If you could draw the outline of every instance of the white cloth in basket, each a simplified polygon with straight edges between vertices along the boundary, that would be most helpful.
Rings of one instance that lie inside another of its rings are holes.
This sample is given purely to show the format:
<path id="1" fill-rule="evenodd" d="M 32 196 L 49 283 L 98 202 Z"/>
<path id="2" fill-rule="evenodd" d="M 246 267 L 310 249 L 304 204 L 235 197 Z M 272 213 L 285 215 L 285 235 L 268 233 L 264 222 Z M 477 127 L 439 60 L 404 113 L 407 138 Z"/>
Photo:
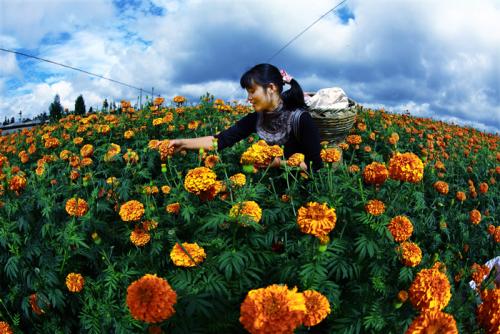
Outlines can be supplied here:
<path id="1" fill-rule="evenodd" d="M 329 88 L 320 89 L 316 94 L 305 101 L 308 107 L 316 112 L 321 111 L 343 110 L 349 107 L 349 100 L 342 88 L 338 87 L 333 87 Z"/>

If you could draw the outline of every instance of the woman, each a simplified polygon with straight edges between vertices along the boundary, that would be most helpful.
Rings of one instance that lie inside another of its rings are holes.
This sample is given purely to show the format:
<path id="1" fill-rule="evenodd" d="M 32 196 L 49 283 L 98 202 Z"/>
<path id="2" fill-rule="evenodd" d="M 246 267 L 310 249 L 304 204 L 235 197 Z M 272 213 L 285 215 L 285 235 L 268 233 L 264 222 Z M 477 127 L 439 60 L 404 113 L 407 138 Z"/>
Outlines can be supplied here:
<path id="1" fill-rule="evenodd" d="M 318 130 L 308 112 L 304 100 L 304 94 L 298 82 L 283 71 L 270 64 L 259 64 L 244 73 L 240 80 L 241 87 L 247 90 L 248 100 L 256 111 L 243 117 L 232 126 L 216 135 L 187 139 L 178 139 L 170 140 L 170 147 L 174 147 L 175 152 L 184 149 L 212 148 L 214 138 L 217 138 L 218 151 L 231 146 L 255 132 L 269 145 L 284 145 L 284 158 L 288 158 L 295 153 L 302 153 L 305 157 L 305 162 L 301 163 L 301 167 L 304 171 L 311 167 L 314 171 L 322 167 L 320 139 Z M 287 163 L 279 158 L 275 158 L 270 167 L 280 167 Z M 292 87 L 283 93 L 283 84 L 288 84 Z"/>

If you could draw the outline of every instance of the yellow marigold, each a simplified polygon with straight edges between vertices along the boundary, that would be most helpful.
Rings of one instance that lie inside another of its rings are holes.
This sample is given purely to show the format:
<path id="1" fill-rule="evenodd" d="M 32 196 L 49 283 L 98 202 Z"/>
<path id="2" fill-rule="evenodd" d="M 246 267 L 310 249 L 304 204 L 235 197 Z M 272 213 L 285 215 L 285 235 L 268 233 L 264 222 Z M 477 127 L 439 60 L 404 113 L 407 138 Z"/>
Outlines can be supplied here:
<path id="1" fill-rule="evenodd" d="M 66 203 L 65 207 L 66 211 L 70 216 L 81 217 L 87 213 L 89 208 L 87 203 L 84 199 L 78 198 L 70 198 Z"/>
<path id="2" fill-rule="evenodd" d="M 206 167 L 198 167 L 193 169 L 189 170 L 185 178 L 184 185 L 185 189 L 189 192 L 198 195 L 202 192 L 207 191 L 216 183 L 216 174 L 210 169 Z"/>
<path id="3" fill-rule="evenodd" d="M 23 164 L 27 163 L 29 160 L 29 156 L 26 152 L 26 151 L 22 150 L 24 151 L 21 151 L 18 155 L 18 156 Z"/>
<path id="4" fill-rule="evenodd" d="M 5 334 L 14 334 L 10 326 L 7 322 L 1 321 L 0 322 L 0 333 Z"/>
<path id="5" fill-rule="evenodd" d="M 80 163 L 80 166 L 83 167 L 89 166 L 93 164 L 93 160 L 91 158 L 87 157 L 85 158 L 83 158 Z"/>
<path id="6" fill-rule="evenodd" d="M 119 185 L 119 182 L 117 178 L 113 176 L 106 178 L 106 183 L 109 185 L 111 185 L 115 187 Z"/>
<path id="7" fill-rule="evenodd" d="M 421 263 L 422 257 L 422 252 L 419 246 L 415 243 L 407 241 L 403 241 L 398 247 L 398 251 L 401 252 L 401 259 L 403 264 L 408 267 L 414 267 Z"/>
<path id="8" fill-rule="evenodd" d="M 240 159 L 240 163 L 245 165 L 268 166 L 275 157 L 279 157 L 283 155 L 283 151 L 278 145 L 270 146 L 263 140 L 259 140 L 258 142 L 254 144 L 243 153 Z"/>
<path id="9" fill-rule="evenodd" d="M 229 178 L 233 186 L 242 187 L 246 184 L 246 177 L 245 175 L 241 173 L 236 173 L 238 174 L 235 174 Z"/>
<path id="10" fill-rule="evenodd" d="M 145 245 L 150 241 L 151 237 L 149 233 L 144 228 L 140 226 L 136 226 L 134 230 L 132 231 L 130 235 L 130 239 L 133 244 L 138 247 L 141 247 Z"/>
<path id="11" fill-rule="evenodd" d="M 407 240 L 412 235 L 413 231 L 413 226 L 410 220 L 405 216 L 400 215 L 391 219 L 391 220 L 387 227 L 396 242 L 401 242 Z"/>
<path id="12" fill-rule="evenodd" d="M 368 165 L 365 168 L 363 172 L 363 178 L 365 182 L 365 183 L 369 184 L 380 185 L 384 183 L 388 177 L 389 173 L 386 167 L 383 163 L 373 162 Z"/>
<path id="13" fill-rule="evenodd" d="M 127 149 L 127 152 L 123 155 L 123 159 L 128 163 L 136 163 L 139 161 L 139 157 L 137 153 L 131 149 Z"/>
<path id="14" fill-rule="evenodd" d="M 104 157 L 104 161 L 108 162 L 110 161 L 121 152 L 121 148 L 119 145 L 112 143 L 111 142 L 110 147 Z"/>
<path id="15" fill-rule="evenodd" d="M 316 202 L 310 202 L 298 210 L 297 221 L 301 232 L 313 235 L 317 237 L 321 237 L 327 235 L 334 229 L 337 218 L 334 208 L 329 208 L 326 203 L 320 204 Z"/>
<path id="16" fill-rule="evenodd" d="M 469 218 L 470 222 L 471 222 L 476 225 L 480 223 L 482 218 L 481 215 L 480 211 L 476 210 L 478 209 L 473 209 L 469 214 Z"/>
<path id="17" fill-rule="evenodd" d="M 48 149 L 55 148 L 59 146 L 60 146 L 60 141 L 56 138 L 47 138 L 44 144 L 44 147 Z"/>
<path id="18" fill-rule="evenodd" d="M 165 185 L 161 187 L 161 189 L 162 193 L 166 195 L 170 193 L 171 191 L 171 187 L 167 185 Z"/>
<path id="19" fill-rule="evenodd" d="M 176 96 L 173 98 L 173 102 L 179 104 L 184 103 L 186 100 L 186 98 L 182 96 Z"/>
<path id="20" fill-rule="evenodd" d="M 157 186 L 153 186 L 147 185 L 145 186 L 143 186 L 143 193 L 150 195 L 155 195 L 159 193 L 159 190 Z"/>
<path id="21" fill-rule="evenodd" d="M 442 310 L 449 302 L 451 298 L 451 289 L 450 284 L 446 275 L 436 268 L 432 268 L 430 269 L 423 269 L 417 274 L 409 289 L 409 295 L 412 305 L 419 310 L 431 309 Z"/>
<path id="22" fill-rule="evenodd" d="M 177 295 L 166 280 L 150 274 L 147 274 L 130 284 L 127 290 L 126 302 L 133 318 L 148 323 L 156 323 L 161 322 L 171 317 L 175 312 L 174 306 L 177 301 Z"/>
<path id="23" fill-rule="evenodd" d="M 405 334 L 428 334 L 433 333 L 454 334 L 458 334 L 456 322 L 453 316 L 449 314 L 442 312 L 438 310 L 426 310 L 413 320 Z"/>
<path id="24" fill-rule="evenodd" d="M 377 216 L 378 216 L 384 213 L 385 211 L 385 206 L 383 202 L 375 199 L 376 200 L 369 200 L 365 207 L 366 212 L 372 215 Z"/>
<path id="25" fill-rule="evenodd" d="M 480 265 L 474 262 L 471 268 L 471 277 L 478 287 L 479 287 L 484 279 L 488 276 L 490 272 L 490 268 L 486 265 Z"/>
<path id="26" fill-rule="evenodd" d="M 336 148 L 325 148 L 327 149 L 322 149 L 320 153 L 321 159 L 325 162 L 330 163 L 334 163 L 339 162 L 341 158 L 342 152 Z"/>
<path id="27" fill-rule="evenodd" d="M 185 267 L 193 267 L 203 262 L 206 258 L 206 254 L 203 248 L 196 243 L 188 243 L 184 242 L 181 247 L 178 242 L 175 244 L 170 253 L 170 257 L 173 262 L 176 266 Z"/>
<path id="28" fill-rule="evenodd" d="M 287 159 L 287 165 L 291 167 L 299 167 L 301 162 L 304 162 L 305 157 L 304 154 L 300 153 L 295 153 Z"/>
<path id="29" fill-rule="evenodd" d="M 20 175 L 14 175 L 9 181 L 9 189 L 12 191 L 16 192 L 16 194 L 18 194 L 23 190 L 25 189 L 27 181 L 25 177 Z"/>
<path id="30" fill-rule="evenodd" d="M 119 214 L 122 220 L 126 222 L 131 221 L 139 221 L 142 217 L 145 211 L 144 209 L 144 205 L 140 202 L 136 200 L 131 200 L 121 205 L 119 212 Z"/>
<path id="31" fill-rule="evenodd" d="M 482 302 L 477 308 L 477 319 L 479 324 L 485 329 L 488 334 L 495 334 L 500 333 L 500 289 L 496 288 L 498 289 L 484 290 L 481 293 L 481 298 Z"/>
<path id="32" fill-rule="evenodd" d="M 180 205 L 177 201 L 176 203 L 168 204 L 165 209 L 168 213 L 173 214 L 178 214 L 180 210 Z"/>
<path id="33" fill-rule="evenodd" d="M 270 333 L 277 334 L 293 333 L 294 330 L 302 324 L 307 310 L 306 306 L 305 299 L 302 293 L 298 293 L 296 288 L 289 290 L 286 285 L 272 285 L 267 287 L 249 291 L 240 308 L 240 321 L 245 329 L 253 334 L 266 334 Z"/>
<path id="34" fill-rule="evenodd" d="M 448 194 L 449 189 L 449 185 L 445 182 L 443 181 L 436 181 L 433 186 L 436 190 L 438 192 L 441 194 L 445 195 Z"/>
<path id="35" fill-rule="evenodd" d="M 303 321 L 303 325 L 308 327 L 317 325 L 329 315 L 331 311 L 329 301 L 325 296 L 318 292 L 313 290 L 307 290 L 302 293 L 305 299 L 306 307 L 307 311 L 305 317 Z"/>
<path id="36" fill-rule="evenodd" d="M 456 199 L 461 202 L 462 202 L 466 200 L 466 194 L 464 192 L 460 191 L 459 190 L 456 194 Z"/>
<path id="37" fill-rule="evenodd" d="M 89 144 L 87 144 L 83 146 L 80 151 L 80 155 L 83 157 L 91 157 L 93 155 L 94 149 L 93 145 Z"/>
<path id="38" fill-rule="evenodd" d="M 397 153 L 390 159 L 389 166 L 389 174 L 391 178 L 397 180 L 407 182 L 416 183 L 422 180 L 423 177 L 424 167 L 423 163 L 418 156 L 413 153 L 409 152 L 407 153 Z"/>
<path id="39" fill-rule="evenodd" d="M 158 224 L 158 222 L 154 220 L 146 220 L 142 222 L 142 227 L 145 231 L 149 231 L 157 228 Z"/>
<path id="40" fill-rule="evenodd" d="M 350 135 L 346 137 L 346 142 L 351 145 L 358 145 L 362 143 L 362 139 L 360 135 Z"/>
<path id="41" fill-rule="evenodd" d="M 394 132 L 390 135 L 390 136 L 388 140 L 388 141 L 391 145 L 395 145 L 399 140 L 400 139 L 398 133 Z"/>
<path id="42" fill-rule="evenodd" d="M 219 161 L 219 157 L 216 155 L 208 155 L 205 159 L 204 161 L 205 167 L 213 169 L 215 166 Z"/>
<path id="43" fill-rule="evenodd" d="M 153 119 L 153 123 L 152 121 L 153 126 L 158 126 L 164 123 L 164 120 L 161 116 L 160 118 L 157 118 Z"/>
<path id="44" fill-rule="evenodd" d="M 128 130 L 124 132 L 124 138 L 126 139 L 130 139 L 134 137 L 135 135 L 134 131 L 130 130 Z"/>
<path id="45" fill-rule="evenodd" d="M 254 201 L 244 201 L 244 202 L 233 205 L 229 212 L 229 216 L 233 218 L 237 218 L 241 219 L 240 223 L 245 226 L 245 220 L 249 220 L 253 221 L 257 224 L 261 219 L 262 215 L 262 211 L 258 204 Z"/>
<path id="46" fill-rule="evenodd" d="M 78 273 L 71 273 L 67 275 L 66 280 L 66 285 L 69 291 L 74 292 L 79 292 L 83 289 L 85 280 L 84 279 L 82 275 Z"/>
<path id="47" fill-rule="evenodd" d="M 160 97 L 156 97 L 153 101 L 153 105 L 155 106 L 159 106 L 164 102 L 164 98 Z"/>

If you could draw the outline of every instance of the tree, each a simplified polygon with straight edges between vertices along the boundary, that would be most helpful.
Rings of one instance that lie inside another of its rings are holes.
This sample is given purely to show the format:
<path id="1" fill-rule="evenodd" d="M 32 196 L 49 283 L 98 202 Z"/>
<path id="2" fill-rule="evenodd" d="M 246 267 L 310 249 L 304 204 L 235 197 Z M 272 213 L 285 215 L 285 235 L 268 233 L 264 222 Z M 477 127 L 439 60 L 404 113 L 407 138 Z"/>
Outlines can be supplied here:
<path id="1" fill-rule="evenodd" d="M 63 110 L 63 108 L 60 102 L 60 98 L 58 94 L 56 94 L 54 100 L 51 104 L 49 108 L 49 117 L 52 122 L 54 121 L 58 121 L 62 116 Z"/>
<path id="2" fill-rule="evenodd" d="M 93 107 L 90 107 L 89 110 L 89 114 L 93 113 Z"/>
<path id="3" fill-rule="evenodd" d="M 15 117 L 13 117 L 12 116 L 10 124 L 11 123 L 15 123 Z"/>
<path id="4" fill-rule="evenodd" d="M 82 95 L 79 95 L 76 100 L 75 103 L 75 114 L 78 115 L 83 115 L 86 113 L 86 109 L 84 100 Z"/>
<path id="5" fill-rule="evenodd" d="M 107 111 L 109 104 L 108 106 L 108 102 L 106 98 L 103 103 L 103 109 Z"/>

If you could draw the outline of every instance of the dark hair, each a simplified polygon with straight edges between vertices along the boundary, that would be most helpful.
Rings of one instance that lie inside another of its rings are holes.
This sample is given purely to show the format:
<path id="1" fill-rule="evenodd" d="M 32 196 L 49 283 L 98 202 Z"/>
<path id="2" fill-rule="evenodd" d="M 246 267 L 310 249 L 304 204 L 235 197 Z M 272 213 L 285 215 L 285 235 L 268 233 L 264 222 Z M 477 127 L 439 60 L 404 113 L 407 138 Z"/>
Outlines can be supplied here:
<path id="1" fill-rule="evenodd" d="M 291 88 L 283 92 L 283 84 L 284 86 L 283 78 L 278 68 L 273 65 L 264 63 L 256 65 L 242 75 L 240 82 L 241 88 L 249 88 L 254 84 L 256 84 L 266 88 L 272 83 L 276 85 L 283 101 L 285 109 L 292 110 L 300 108 L 307 108 L 304 99 L 304 94 L 302 88 L 294 78 L 290 81 Z"/>

